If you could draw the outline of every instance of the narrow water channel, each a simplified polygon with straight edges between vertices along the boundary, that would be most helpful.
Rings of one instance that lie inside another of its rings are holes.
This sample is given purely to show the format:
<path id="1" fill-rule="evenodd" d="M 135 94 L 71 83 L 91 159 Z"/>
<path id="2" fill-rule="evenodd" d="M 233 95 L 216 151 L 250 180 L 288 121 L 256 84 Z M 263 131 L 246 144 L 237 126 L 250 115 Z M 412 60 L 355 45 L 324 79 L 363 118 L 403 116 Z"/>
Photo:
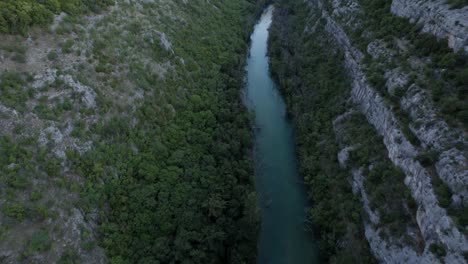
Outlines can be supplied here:
<path id="1" fill-rule="evenodd" d="M 246 66 L 247 74 L 246 100 L 249 107 L 255 114 L 256 136 L 256 149 L 255 153 L 256 167 L 256 188 L 259 195 L 262 218 L 262 226 L 259 243 L 258 264 L 309 264 L 318 263 L 317 252 L 317 247 L 310 233 L 306 232 L 305 221 L 307 204 L 305 190 L 298 172 L 292 126 L 287 118 L 285 104 L 274 83 L 270 76 L 267 52 L 268 29 L 272 21 L 273 5 L 266 9 L 255 27 L 251 37 L 250 55 Z"/>

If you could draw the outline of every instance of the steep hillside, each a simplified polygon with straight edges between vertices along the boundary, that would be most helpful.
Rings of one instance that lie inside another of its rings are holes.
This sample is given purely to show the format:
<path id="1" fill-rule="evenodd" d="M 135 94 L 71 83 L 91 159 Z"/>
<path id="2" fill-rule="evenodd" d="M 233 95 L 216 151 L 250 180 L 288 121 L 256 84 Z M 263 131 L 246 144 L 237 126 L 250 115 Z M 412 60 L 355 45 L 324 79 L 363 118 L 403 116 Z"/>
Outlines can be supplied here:
<path id="1" fill-rule="evenodd" d="M 119 0 L 109 7 L 88 8 L 94 1 L 47 1 L 43 3 L 60 3 L 55 10 L 36 1 L 2 1 L 1 17 L 12 18 L 3 7 L 25 19 L 22 23 L 16 24 L 0 19 L 0 32 L 20 32 L 25 36 L 0 34 L 0 263 L 188 263 L 252 263 L 255 258 L 258 221 L 252 170 L 250 118 L 239 97 L 243 84 L 243 68 L 250 29 L 262 1 L 235 0 L 230 1 L 180 0 Z M 45 18 L 37 23 L 26 18 L 37 13 L 20 13 L 24 5 L 44 10 Z M 79 12 L 72 12 L 66 4 L 73 3 L 82 8 Z"/>
<path id="2" fill-rule="evenodd" d="M 297 129 L 297 141 L 303 175 L 309 187 L 312 206 L 310 215 L 321 241 L 323 257 L 335 263 L 360 263 L 377 261 L 387 263 L 466 263 L 468 248 L 466 238 L 468 185 L 466 128 L 467 100 L 466 96 L 468 59 L 464 51 L 467 37 L 465 24 L 468 11 L 467 7 L 452 9 L 442 1 L 423 1 L 312 0 L 308 1 L 279 1 L 272 33 L 270 50 L 272 67 L 285 95 Z"/>

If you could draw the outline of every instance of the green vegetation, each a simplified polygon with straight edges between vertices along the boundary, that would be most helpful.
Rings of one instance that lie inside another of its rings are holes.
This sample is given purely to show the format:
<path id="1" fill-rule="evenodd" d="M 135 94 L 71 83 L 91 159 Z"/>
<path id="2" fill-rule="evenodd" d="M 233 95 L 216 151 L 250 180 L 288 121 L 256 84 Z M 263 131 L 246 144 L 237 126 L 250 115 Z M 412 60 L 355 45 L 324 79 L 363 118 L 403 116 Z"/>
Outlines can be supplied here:
<path id="1" fill-rule="evenodd" d="M 5 45 L 0 43 L 0 50 L 1 50 L 5 51 L 5 55 L 14 61 L 20 63 L 24 63 L 27 61 L 26 56 L 27 49 L 24 45 L 20 44 L 16 45 Z"/>
<path id="2" fill-rule="evenodd" d="M 53 211 L 48 207 L 43 204 L 38 203 L 43 197 L 43 193 L 35 189 L 35 187 L 32 182 L 40 177 L 45 176 L 40 170 L 48 171 L 47 167 L 51 164 L 59 165 L 56 160 L 48 155 L 46 160 L 46 156 L 40 157 L 42 154 L 36 155 L 35 151 L 31 151 L 31 146 L 35 146 L 36 139 L 19 140 L 14 143 L 9 137 L 0 137 L 0 180 L 3 184 L 2 199 L 7 200 L 2 206 L 2 211 L 5 216 L 9 217 L 6 223 L 7 226 L 21 221 L 28 220 L 41 221 L 47 218 L 55 216 Z M 30 193 L 29 199 L 23 201 L 20 194 Z"/>
<path id="3" fill-rule="evenodd" d="M 58 262 L 58 264 L 80 264 L 81 262 L 77 253 L 71 249 L 67 249 L 60 258 Z"/>
<path id="4" fill-rule="evenodd" d="M 432 183 L 434 187 L 434 190 L 437 196 L 439 203 L 440 206 L 444 208 L 449 208 L 452 198 L 452 193 L 450 189 L 445 182 L 444 182 L 437 177 L 433 177 L 432 179 Z"/>
<path id="5" fill-rule="evenodd" d="M 451 8 L 455 8 L 454 9 L 458 8 L 462 8 L 466 6 L 468 6 L 468 0 L 446 0 L 446 3 L 450 4 Z"/>
<path id="6" fill-rule="evenodd" d="M 36 171 L 35 166 L 32 162 L 28 162 L 31 160 L 33 153 L 19 146 L 6 137 L 0 137 L 0 178 L 1 182 L 6 184 L 6 186 L 15 189 L 19 189 L 23 190 L 29 186 L 30 177 Z M 25 210 L 17 210 L 12 208 L 18 208 L 22 206 L 12 206 L 11 212 L 19 212 Z"/>
<path id="7" fill-rule="evenodd" d="M 109 18 L 105 16 L 89 31 L 90 50 L 85 50 L 78 39 L 84 34 L 78 14 L 103 7 L 111 1 L 0 0 L 0 33 L 27 34 L 31 27 L 50 24 L 52 15 L 64 11 L 71 15 L 63 20 L 57 31 L 64 41 L 46 56 L 48 60 L 63 64 L 62 53 L 77 53 L 81 48 L 89 60 L 77 69 L 71 67 L 63 72 L 59 68 L 57 75 L 68 75 L 96 91 L 96 108 L 83 107 L 83 94 L 72 90 L 58 78 L 55 82 L 36 89 L 30 89 L 32 77 L 22 73 L 5 71 L 0 74 L 0 100 L 2 104 L 18 111 L 21 119 L 25 113 L 32 112 L 37 116 L 31 125 L 20 122 L 13 129 L 11 138 L 0 137 L 0 179 L 2 186 L 0 212 L 5 219 L 5 230 L 1 230 L 0 237 L 9 241 L 18 223 L 27 221 L 37 232 L 31 237 L 20 237 L 25 243 L 13 253 L 27 263 L 40 253 L 58 259 L 58 263 L 81 263 L 77 251 L 92 254 L 97 246 L 104 248 L 111 263 L 254 263 L 258 230 L 257 199 L 253 186 L 253 169 L 251 157 L 252 139 L 250 128 L 250 117 L 241 100 L 245 58 L 250 30 L 263 2 L 250 0 L 218 1 L 192 0 L 185 4 L 181 1 L 144 1 L 141 11 L 134 2 L 126 3 Z M 99 232 L 92 235 L 82 231 L 82 237 L 72 244 L 53 244 L 54 240 L 62 236 L 62 210 L 72 216 L 75 209 L 88 213 L 99 212 Z M 70 136 L 82 142 L 92 141 L 93 149 L 83 154 L 72 148 L 65 149 L 66 159 L 55 158 L 56 147 L 61 147 L 69 142 L 55 142 L 51 133 L 45 133 L 46 144 L 39 135 L 47 126 L 56 126 L 62 133 L 69 121 L 74 125 Z M 130 91 L 134 87 L 145 95 L 129 107 L 119 105 L 108 96 Z M 26 48 L 0 44 L 6 55 L 20 62 L 26 59 Z M 172 45 L 169 51 L 162 47 L 155 32 L 165 32 Z M 127 16 L 127 12 L 140 14 L 129 23 L 118 16 Z M 60 256 L 54 255 L 65 247 L 71 247 Z M 59 201 L 52 196 L 66 192 Z M 73 39 L 68 36 L 72 31 L 79 36 Z M 5 122 L 14 119 L 5 114 Z M 63 174 L 64 166 L 72 170 Z M 91 125 L 90 119 L 100 121 Z"/>
<path id="8" fill-rule="evenodd" d="M 340 168 L 336 157 L 340 149 L 346 146 L 355 146 L 349 154 L 348 166 L 355 169 L 361 168 L 364 179 L 364 188 L 369 197 L 371 209 L 381 215 L 378 227 L 384 227 L 380 235 L 384 237 L 398 237 L 421 251 L 424 247 L 417 238 L 406 235 L 407 226 L 417 230 L 416 217 L 416 204 L 409 190 L 404 183 L 405 174 L 389 160 L 387 151 L 382 139 L 362 114 L 352 113 L 335 125 L 335 131 L 332 122 L 353 107 L 348 100 L 351 84 L 347 81 L 348 77 L 342 65 L 343 56 L 324 30 L 324 21 L 320 20 L 320 14 L 307 12 L 308 8 L 295 1 L 279 1 L 271 31 L 270 46 L 271 66 L 284 94 L 295 124 L 301 172 L 308 186 L 312 205 L 311 218 L 319 237 L 322 256 L 331 263 L 375 263 L 362 229 L 362 222 L 368 217 L 363 213 L 361 202 L 357 196 L 353 194 L 349 183 L 350 171 Z M 394 99 L 385 90 L 385 80 L 379 68 L 375 67 L 368 75 L 370 83 L 386 96 L 391 103 Z M 405 134 L 418 146 L 419 142 L 408 126 L 409 117 L 400 110 L 399 116 L 407 130 Z M 304 33 L 304 26 L 315 24 L 314 33 Z M 430 159 L 436 154 L 428 153 L 423 159 Z"/>
<path id="9" fill-rule="evenodd" d="M 431 34 L 422 32 L 420 26 L 410 23 L 407 19 L 395 16 L 391 14 L 390 9 L 391 1 L 385 0 L 359 0 L 365 12 L 365 16 L 362 20 L 364 24 L 360 27 L 361 29 L 350 32 L 350 36 L 358 47 L 365 52 L 368 44 L 375 39 L 384 39 L 391 45 L 396 45 L 395 38 L 407 39 L 412 44 L 406 54 L 412 54 L 424 58 L 429 58 L 431 61 L 426 69 L 424 78 L 414 78 L 411 82 L 416 82 L 422 88 L 426 89 L 431 93 L 436 106 L 440 109 L 443 114 L 445 119 L 451 123 L 461 122 L 465 129 L 468 125 L 467 113 L 468 113 L 466 86 L 468 86 L 468 56 L 462 51 L 455 53 L 449 48 L 446 39 L 438 39 Z M 396 62 L 402 65 L 407 65 L 407 57 L 403 56 Z M 371 65 L 370 70 L 375 72 L 375 67 Z M 415 72 L 416 76 L 421 73 Z M 438 73 L 442 70 L 443 74 Z M 363 31 L 364 27 L 367 31 Z"/>
<path id="10" fill-rule="evenodd" d="M 16 72 L 10 72 L 6 71 L 1 73 L 0 78 L 0 100 L 4 105 L 20 111 L 24 111 L 26 106 L 25 104 L 28 98 L 28 93 L 25 86 L 26 82 L 25 78 L 20 74 Z"/>
<path id="11" fill-rule="evenodd" d="M 240 94 L 243 87 L 244 65 L 248 39 L 257 8 L 254 1 L 241 0 L 208 2 L 203 0 L 193 0 L 184 5 L 181 0 L 174 3 L 186 22 L 182 27 L 169 20 L 165 24 L 146 25 L 136 20 L 128 25 L 129 33 L 120 37 L 121 29 L 111 29 L 105 33 L 91 32 L 94 44 L 90 56 L 97 64 L 89 70 L 106 80 L 107 76 L 120 63 L 129 66 L 128 75 L 122 77 L 146 92 L 143 101 L 132 116 L 119 113 L 105 122 L 89 126 L 78 123 L 71 135 L 84 139 L 91 138 L 96 142 L 94 148 L 81 157 L 72 151 L 67 152 L 67 162 L 78 174 L 86 177 L 79 207 L 88 213 L 97 208 L 100 213 L 99 245 L 105 249 L 111 263 L 251 263 L 255 261 L 258 226 L 257 201 L 253 186 L 253 169 L 251 157 L 252 139 L 249 115 L 242 102 Z M 139 59 L 134 59 L 121 47 L 132 47 L 155 63 L 170 63 L 172 68 L 162 78 Z M 153 44 L 139 37 L 146 33 L 151 26 L 167 33 L 175 53 L 167 51 L 156 40 Z M 98 113 L 112 113 L 114 105 L 105 101 L 105 95 L 98 94 Z M 158 3 L 146 3 L 144 7 L 145 16 L 167 18 L 158 14 Z M 73 263 L 74 255 L 64 255 L 62 262 Z M 93 249 L 94 244 L 86 244 L 85 248 Z M 47 115 L 46 108 L 36 110 Z M 114 89 L 127 89 L 118 85 Z M 52 174 L 56 173 L 52 164 Z"/>
<path id="12" fill-rule="evenodd" d="M 4 215 L 15 218 L 20 221 L 24 220 L 26 217 L 26 209 L 23 204 L 17 203 L 12 203 L 8 204 L 5 204 L 3 208 Z"/>
<path id="13" fill-rule="evenodd" d="M 364 183 L 364 187 L 370 201 L 370 207 L 380 215 L 380 221 L 379 226 L 385 227 L 381 235 L 404 238 L 408 242 L 412 243 L 418 248 L 425 247 L 422 245 L 418 245 L 415 239 L 406 235 L 407 226 L 412 226 L 413 229 L 417 230 L 416 215 L 417 206 L 409 190 L 404 183 L 405 174 L 390 161 L 388 157 L 388 153 L 383 141 L 382 137 L 377 134 L 374 128 L 370 125 L 362 114 L 352 114 L 342 125 L 342 129 L 346 132 L 342 139 L 345 145 L 356 146 L 354 150 L 349 153 L 349 161 L 353 167 L 359 167 L 364 168 L 362 172 L 365 178 Z"/>
<path id="14" fill-rule="evenodd" d="M 325 261 L 333 263 L 375 263 L 364 235 L 362 206 L 358 197 L 353 194 L 349 182 L 350 173 L 340 167 L 337 158 L 339 147 L 336 141 L 332 121 L 347 110 L 346 101 L 349 95 L 349 84 L 346 80 L 346 74 L 343 67 L 336 67 L 341 64 L 342 54 L 336 52 L 335 45 L 324 33 L 323 25 L 317 27 L 314 35 L 303 34 L 307 20 L 308 8 L 300 1 L 280 1 L 276 4 L 275 17 L 272 26 L 269 47 L 273 74 L 278 80 L 293 118 L 295 128 L 300 166 L 300 172 L 307 184 L 312 206 L 310 216 L 320 247 L 322 257 Z"/>
<path id="15" fill-rule="evenodd" d="M 23 257 L 26 257 L 34 253 L 39 252 L 44 252 L 50 250 L 52 246 L 52 243 L 49 236 L 47 231 L 45 230 L 41 230 L 33 234 L 32 238 L 29 240 L 23 253 Z"/>
<path id="16" fill-rule="evenodd" d="M 26 34 L 31 26 L 38 25 L 45 25 L 51 23 L 53 18 L 53 15 L 61 12 L 65 12 L 72 15 L 79 14 L 89 11 L 98 11 L 105 7 L 114 3 L 114 0 L 45 0 L 41 1 L 33 0 L 0 0 L 0 33 L 20 33 L 24 35 Z"/>
<path id="17" fill-rule="evenodd" d="M 429 246 L 429 250 L 436 255 L 441 258 L 442 258 L 446 255 L 446 251 L 443 246 L 442 246 L 438 244 L 434 243 Z"/>
<path id="18" fill-rule="evenodd" d="M 416 136 L 409 127 L 410 117 L 400 106 L 401 97 L 405 95 L 407 88 L 414 84 L 427 90 L 446 121 L 453 126 L 466 128 L 468 124 L 468 112 L 466 87 L 468 87 L 468 56 L 462 51 L 455 53 L 448 46 L 447 39 L 438 39 L 431 34 L 422 32 L 420 26 L 411 24 L 407 19 L 393 16 L 390 11 L 391 1 L 383 0 L 359 0 L 366 14 L 359 19 L 364 23 L 361 28 L 365 28 L 366 32 L 360 30 L 348 30 L 353 41 L 364 53 L 369 43 L 376 39 L 384 40 L 389 46 L 398 47 L 397 38 L 409 41 L 408 50 L 390 58 L 385 62 L 381 59 L 372 59 L 368 53 L 365 59 L 367 76 L 369 81 L 386 100 L 395 113 L 405 136 L 413 145 L 420 146 L 420 142 Z M 415 158 L 430 172 L 432 184 L 440 206 L 445 208 L 462 230 L 466 224 L 466 210 L 463 204 L 459 207 L 452 205 L 452 192 L 445 182 L 440 179 L 434 166 L 438 158 L 438 153 L 429 149 Z M 385 86 L 384 70 L 393 64 L 399 66 L 410 75 L 410 80 L 406 87 L 400 87 L 394 94 L 390 94 Z M 418 63 L 423 69 L 411 65 L 410 59 L 418 57 L 414 61 L 422 60 Z M 428 63 L 421 63 L 424 59 Z"/>
<path id="19" fill-rule="evenodd" d="M 42 199 L 43 195 L 42 192 L 38 191 L 33 191 L 30 196 L 30 200 L 33 201 L 37 201 L 41 199 Z"/>
<path id="20" fill-rule="evenodd" d="M 47 56 L 48 60 L 53 61 L 54 61 L 58 58 L 58 54 L 54 51 L 50 51 Z"/>
<path id="21" fill-rule="evenodd" d="M 416 157 L 416 160 L 418 160 L 422 166 L 426 167 L 433 166 L 438 159 L 439 154 L 435 151 L 430 151 L 422 153 Z"/>

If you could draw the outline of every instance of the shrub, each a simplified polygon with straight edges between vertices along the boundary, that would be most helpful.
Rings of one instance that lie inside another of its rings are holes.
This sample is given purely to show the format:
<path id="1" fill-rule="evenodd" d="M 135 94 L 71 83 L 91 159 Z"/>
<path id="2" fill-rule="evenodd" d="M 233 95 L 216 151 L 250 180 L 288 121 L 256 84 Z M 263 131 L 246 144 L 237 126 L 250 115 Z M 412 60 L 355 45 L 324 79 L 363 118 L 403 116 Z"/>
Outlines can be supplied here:
<path id="1" fill-rule="evenodd" d="M 416 157 L 416 160 L 420 162 L 422 166 L 427 167 L 434 165 L 438 158 L 438 153 L 434 151 L 430 151 L 422 153 Z"/>
<path id="2" fill-rule="evenodd" d="M 33 191 L 30 196 L 30 200 L 33 201 L 37 201 L 41 199 L 42 199 L 43 195 L 42 192 L 38 191 Z"/>
<path id="3" fill-rule="evenodd" d="M 24 88 L 23 88 L 26 84 L 22 77 L 19 73 L 13 72 L 3 72 L 0 78 L 0 100 L 7 106 L 18 110 L 23 111 L 25 107 L 25 103 L 28 99 L 28 95 Z"/>
<path id="4" fill-rule="evenodd" d="M 16 189 L 23 189 L 27 188 L 30 184 L 26 175 L 22 174 L 21 174 L 17 171 L 15 171 L 13 176 L 10 174 L 8 178 L 7 176 L 6 182 L 8 185 L 9 186 Z"/>
<path id="5" fill-rule="evenodd" d="M 25 250 L 23 253 L 23 257 L 27 257 L 36 252 L 45 252 L 50 250 L 52 246 L 52 243 L 49 236 L 47 231 L 45 230 L 41 230 L 37 232 L 36 232 L 28 242 Z"/>
<path id="6" fill-rule="evenodd" d="M 53 19 L 53 14 L 63 11 L 69 14 L 76 14 L 83 13 L 89 10 L 95 12 L 100 10 L 106 6 L 113 4 L 113 0 L 45 0 L 41 1 L 29 0 L 2 0 L 0 3 L 0 33 L 9 33 L 16 34 L 18 33 L 26 35 L 30 27 L 37 25 L 45 25 L 51 23 Z"/>
<path id="7" fill-rule="evenodd" d="M 77 253 L 71 249 L 67 249 L 60 258 L 58 262 L 60 264 L 77 264 L 81 263 L 80 259 Z"/>
<path id="8" fill-rule="evenodd" d="M 458 216 L 458 222 L 461 226 L 466 227 L 468 224 L 468 210 L 465 209 L 467 208 L 463 208 Z"/>
<path id="9" fill-rule="evenodd" d="M 61 43 L 61 47 L 63 52 L 68 54 L 72 52 L 72 49 L 74 42 L 72 39 L 69 39 L 65 41 L 66 42 Z"/>
<path id="10" fill-rule="evenodd" d="M 47 56 L 48 60 L 50 61 L 54 61 L 58 58 L 58 54 L 54 51 L 50 51 Z"/>
<path id="11" fill-rule="evenodd" d="M 5 205 L 3 210 L 6 216 L 12 217 L 17 219 L 21 221 L 25 219 L 26 217 L 26 209 L 23 204 L 17 203 L 13 203 L 11 204 L 7 204 Z"/>
<path id="12" fill-rule="evenodd" d="M 461 8 L 468 5 L 468 1 L 464 0 L 446 0 L 447 3 L 450 4 L 451 8 L 454 9 Z"/>
<path id="13" fill-rule="evenodd" d="M 93 241 L 89 241 L 84 243 L 83 244 L 82 246 L 84 250 L 88 251 L 92 251 L 95 247 L 95 242 Z"/>
<path id="14" fill-rule="evenodd" d="M 429 250 L 433 253 L 439 257 L 444 257 L 446 254 L 446 250 L 439 244 L 434 243 L 430 245 Z"/>
<path id="15" fill-rule="evenodd" d="M 34 209 L 35 217 L 40 220 L 43 220 L 47 218 L 51 215 L 51 213 L 45 205 L 38 205 L 34 207 Z"/>
<path id="16" fill-rule="evenodd" d="M 450 189 L 446 184 L 446 183 L 439 179 L 435 180 L 433 180 L 434 190 L 437 196 L 439 203 L 440 206 L 444 208 L 448 208 L 450 206 L 451 202 L 452 193 Z"/>
<path id="17" fill-rule="evenodd" d="M 464 85 L 468 86 L 468 68 L 465 69 L 461 71 L 457 74 L 456 79 L 458 85 Z"/>

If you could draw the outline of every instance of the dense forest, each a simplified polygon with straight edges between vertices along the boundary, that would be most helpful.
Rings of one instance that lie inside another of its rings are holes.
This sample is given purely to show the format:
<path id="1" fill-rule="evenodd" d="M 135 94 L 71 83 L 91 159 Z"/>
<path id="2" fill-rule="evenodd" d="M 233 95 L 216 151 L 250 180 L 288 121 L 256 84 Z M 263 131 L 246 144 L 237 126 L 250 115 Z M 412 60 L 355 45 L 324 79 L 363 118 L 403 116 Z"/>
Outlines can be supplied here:
<path id="1" fill-rule="evenodd" d="M 340 67 L 342 55 L 334 47 L 333 41 L 326 37 L 322 29 L 317 29 L 316 36 L 309 34 L 302 34 L 307 21 L 308 12 L 307 6 L 299 1 L 278 1 L 275 20 L 270 31 L 271 36 L 269 41 L 272 70 L 275 77 L 279 82 L 282 91 L 293 119 L 293 123 L 296 129 L 296 137 L 300 167 L 300 171 L 308 188 L 309 196 L 312 207 L 309 216 L 315 228 L 320 245 L 320 252 L 325 261 L 336 263 L 373 263 L 374 261 L 363 233 L 361 213 L 362 207 L 358 198 L 353 194 L 348 181 L 349 174 L 338 165 L 337 154 L 339 149 L 335 139 L 332 122 L 337 116 L 345 112 L 347 108 L 346 100 L 349 95 L 350 84 L 347 82 L 344 68 Z M 317 34 L 322 41 L 317 41 Z"/>
<path id="2" fill-rule="evenodd" d="M 255 263 L 260 229 L 258 198 L 254 188 L 253 139 L 253 117 L 244 106 L 245 66 L 251 31 L 268 0 L 115 0 L 0 0 L 0 223 L 0 262 L 37 263 L 82 263 L 106 261 L 113 264 L 136 263 Z M 453 203 L 456 192 L 437 171 L 441 153 L 448 150 L 466 151 L 463 138 L 443 143 L 441 149 L 425 143 L 417 133 L 424 120 L 416 120 L 402 102 L 415 87 L 423 91 L 435 113 L 429 127 L 440 120 L 455 132 L 468 128 L 468 55 L 462 51 L 453 52 L 445 39 L 438 39 L 407 19 L 391 14 L 391 0 L 355 0 L 356 10 L 340 10 L 350 2 L 325 0 L 315 7 L 302 0 L 276 0 L 268 45 L 272 74 L 285 100 L 293 125 L 300 172 L 306 186 L 310 207 L 304 220 L 320 247 L 320 255 L 324 263 L 376 263 L 380 261 L 367 231 L 374 229 L 378 239 L 413 249 L 419 256 L 428 252 L 440 260 L 454 252 L 443 239 L 423 236 L 417 216 L 421 209 L 407 185 L 408 175 L 389 158 L 388 143 L 369 121 L 364 112 L 351 98 L 353 84 L 343 62 L 347 58 L 328 29 L 323 13 L 328 12 L 340 25 L 354 47 L 364 55 L 359 60 L 363 78 L 395 117 L 395 130 L 401 130 L 395 145 L 407 139 L 415 149 L 410 159 L 428 171 L 435 202 L 460 230 L 466 230 L 468 215 L 465 202 Z M 397 69 L 409 77 L 405 84 L 389 89 L 389 69 Z M 452 10 L 467 7 L 467 0 L 445 0 L 443 6 Z M 374 224 L 369 210 L 380 216 Z M 362 200 L 361 191 L 366 194 L 367 204 Z"/>
<path id="3" fill-rule="evenodd" d="M 72 15 L 81 14 L 87 11 L 91 11 L 95 12 L 114 3 L 114 0 L 0 0 L 0 33 L 17 33 L 26 34 L 32 25 L 45 25 L 51 23 L 54 14 L 65 12 Z"/>
<path id="4" fill-rule="evenodd" d="M 109 8 L 102 9 L 114 1 L 28 1 L 1 0 L 0 5 L 0 29 L 1 33 L 27 34 L 35 26 L 50 25 L 53 15 L 63 11 L 68 14 L 56 32 L 61 42 L 47 50 L 44 60 L 48 67 L 57 69 L 57 79 L 36 89 L 32 88 L 36 74 L 5 69 L 0 76 L 0 100 L 6 107 L 17 110 L 20 116 L 32 113 L 49 126 L 56 123 L 59 130 L 65 128 L 60 124 L 71 122 L 73 129 L 69 135 L 74 140 L 94 143 L 85 151 L 71 147 L 65 148 L 62 158 L 55 155 L 53 135 L 47 134 L 43 139 L 48 144 L 40 145 L 40 129 L 27 136 L 27 125 L 16 125 L 15 134 L 0 137 L 0 174 L 2 182 L 8 183 L 6 191 L 0 193 L 3 200 L 0 216 L 6 223 L 0 230 L 1 243 L 19 234 L 18 246 L 13 249 L 22 263 L 35 261 L 43 256 L 60 263 L 80 263 L 87 254 L 95 254 L 96 248 L 103 248 L 111 263 L 254 263 L 256 256 L 259 219 L 253 179 L 251 117 L 243 104 L 241 94 L 244 84 L 244 67 L 251 30 L 264 5 L 263 1 L 243 0 L 207 2 L 203 0 L 123 3 L 116 12 L 109 16 Z M 97 223 L 97 233 L 82 225 L 78 226 L 81 245 L 57 242 L 69 228 L 62 220 L 72 217 L 74 211 Z M 71 92 L 71 96 L 60 99 L 49 97 L 51 92 L 61 91 L 64 95 L 73 89 L 62 79 L 65 74 L 93 90 L 95 105 L 87 106 L 82 92 Z M 32 63 L 28 46 L 1 44 L 0 49 L 8 58 L 21 55 L 22 59 L 12 61 L 23 68 Z M 137 87 L 144 94 L 135 105 L 123 106 L 129 96 L 118 102 L 109 95 L 127 92 L 130 87 Z M 82 26 L 89 22 L 81 14 L 99 11 L 105 13 L 98 24 L 88 28 Z M 87 61 L 74 68 L 68 67 L 67 56 L 80 56 Z M 28 233 L 18 233 L 18 228 L 26 224 L 35 229 Z M 127 17 L 138 11 L 141 17 Z M 62 198 L 48 197 L 60 192 Z M 89 41 L 90 45 L 81 45 L 81 40 Z M 165 67 L 148 68 L 159 63 Z M 36 44 L 41 37 L 34 36 Z M 20 37 L 7 39 L 20 41 Z"/>
<path id="5" fill-rule="evenodd" d="M 176 73 L 162 83 L 157 83 L 151 73 L 139 72 L 135 79 L 141 81 L 151 90 L 158 94 L 157 86 L 171 87 L 165 98 L 171 107 L 162 109 L 154 97 L 149 97 L 137 112 L 139 122 L 131 128 L 129 118 L 117 117 L 103 125 L 92 128 L 101 139 L 97 147 L 76 162 L 75 166 L 80 173 L 86 176 L 88 182 L 84 191 L 84 208 L 97 206 L 101 211 L 101 221 L 102 245 L 113 263 L 253 263 L 255 258 L 258 223 L 256 208 L 257 199 L 253 189 L 253 175 L 251 155 L 252 139 L 249 116 L 241 101 L 240 90 L 243 86 L 243 67 L 248 38 L 257 6 L 244 0 L 216 3 L 220 11 L 206 15 L 205 4 L 200 1 L 191 1 L 184 11 L 194 17 L 189 26 L 179 31 L 174 36 L 177 52 L 188 60 Z"/>

